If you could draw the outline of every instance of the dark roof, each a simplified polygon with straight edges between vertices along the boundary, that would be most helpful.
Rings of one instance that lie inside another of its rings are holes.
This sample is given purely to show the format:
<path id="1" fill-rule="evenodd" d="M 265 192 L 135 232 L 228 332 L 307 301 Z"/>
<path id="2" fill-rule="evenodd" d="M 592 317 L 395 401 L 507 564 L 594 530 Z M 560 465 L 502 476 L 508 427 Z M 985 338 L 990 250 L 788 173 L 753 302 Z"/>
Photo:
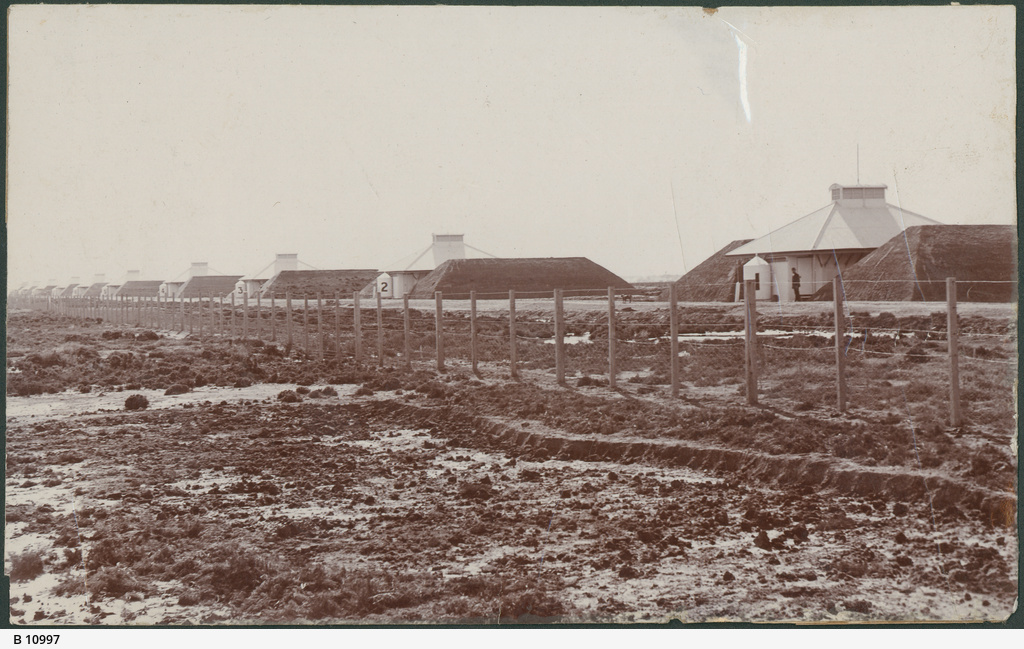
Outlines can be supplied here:
<path id="1" fill-rule="evenodd" d="M 63 289 L 59 295 L 61 297 L 71 297 L 75 288 L 80 285 L 76 283 L 72 283 L 63 288 Z"/>
<path id="2" fill-rule="evenodd" d="M 625 289 L 634 288 L 627 281 L 585 257 L 567 257 L 563 258 L 511 258 L 455 259 L 446 261 L 416 283 L 409 297 L 420 299 L 431 298 L 438 291 L 454 297 L 465 298 L 474 290 L 480 298 L 495 298 L 514 290 L 525 298 L 533 294 L 550 294 L 555 288 L 562 289 L 568 295 L 586 293 L 597 293 L 610 287 Z"/>
<path id="3" fill-rule="evenodd" d="M 178 289 L 177 297 L 192 298 L 228 295 L 235 291 L 236 284 L 242 276 L 227 275 L 213 276 L 193 276 Z"/>
<path id="4" fill-rule="evenodd" d="M 159 288 L 163 281 L 161 280 L 136 280 L 132 281 L 128 281 L 121 285 L 115 293 L 115 297 L 156 297 L 159 293 Z"/>
<path id="5" fill-rule="evenodd" d="M 944 301 L 946 297 L 946 278 L 953 277 L 957 279 L 957 297 L 958 301 L 1003 302 L 1016 300 L 1017 259 L 1017 243 L 1015 227 L 1011 225 L 934 225 L 910 227 L 902 234 L 896 236 L 843 272 L 842 282 L 847 300 L 865 301 Z M 817 294 L 816 298 L 831 299 L 831 285 Z"/>
<path id="6" fill-rule="evenodd" d="M 83 297 L 99 297 L 101 294 L 102 288 L 107 284 L 103 282 L 93 283 L 95 284 L 90 285 L 83 295 Z"/>
<path id="7" fill-rule="evenodd" d="M 744 239 L 731 242 L 685 274 L 675 283 L 677 300 L 687 302 L 729 302 L 734 300 L 736 276 L 734 270 L 753 258 L 753 254 L 740 257 L 730 257 L 726 255 L 753 240 Z M 661 298 L 668 299 L 667 289 Z"/>
<path id="8" fill-rule="evenodd" d="M 344 298 L 350 298 L 354 292 L 359 291 L 375 281 L 380 272 L 373 269 L 344 269 L 340 270 L 284 270 L 277 273 L 261 287 L 261 295 L 266 296 L 273 295 L 284 298 L 285 292 L 290 293 L 293 298 L 305 295 L 312 297 L 319 293 L 326 298 L 331 298 L 337 295 Z"/>

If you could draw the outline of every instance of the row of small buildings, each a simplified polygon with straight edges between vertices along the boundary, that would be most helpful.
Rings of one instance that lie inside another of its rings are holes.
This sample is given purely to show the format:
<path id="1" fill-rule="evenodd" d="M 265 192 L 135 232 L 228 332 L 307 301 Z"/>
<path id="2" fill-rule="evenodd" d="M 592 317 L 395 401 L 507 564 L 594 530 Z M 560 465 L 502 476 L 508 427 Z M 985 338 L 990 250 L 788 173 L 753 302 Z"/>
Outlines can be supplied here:
<path id="1" fill-rule="evenodd" d="M 139 271 L 130 271 L 122 282 L 106 283 L 101 275 L 90 284 L 79 284 L 77 277 L 65 286 L 52 281 L 42 286 L 27 286 L 15 292 L 16 296 L 63 298 L 91 297 L 108 299 L 161 298 L 170 300 L 233 296 L 242 299 L 294 296 L 352 297 L 356 293 L 371 297 L 379 294 L 383 298 L 432 298 L 436 290 L 453 297 L 468 297 L 473 290 L 482 298 L 506 296 L 511 289 L 523 295 L 548 293 L 557 288 L 570 294 L 591 291 L 603 291 L 610 287 L 623 290 L 633 289 L 627 281 L 584 257 L 503 259 L 489 256 L 470 258 L 466 250 L 476 250 L 465 244 L 462 234 L 434 234 L 431 246 L 400 268 L 382 272 L 376 269 L 347 269 L 327 270 L 303 267 L 296 253 L 277 254 L 275 260 L 263 270 L 248 276 L 214 273 L 207 262 L 193 262 L 183 276 L 174 280 L 142 280 Z"/>
<path id="2" fill-rule="evenodd" d="M 944 300 L 945 278 L 954 277 L 967 287 L 959 299 L 978 301 L 1011 301 L 1017 298 L 1017 238 L 1014 226 L 992 225 L 950 226 L 886 202 L 886 185 L 831 185 L 829 204 L 759 238 L 733 241 L 676 281 L 677 299 L 690 302 L 725 302 L 739 300 L 744 280 L 753 280 L 757 299 L 786 302 L 802 299 L 832 300 L 832 279 L 841 278 L 847 300 Z M 496 258 L 466 244 L 462 234 L 435 234 L 430 246 L 411 261 L 391 270 L 361 269 L 319 270 L 302 264 L 295 253 L 279 254 L 266 268 L 249 276 L 214 274 L 206 262 L 195 262 L 178 280 L 142 280 L 138 271 L 130 271 L 121 283 L 105 283 L 100 275 L 91 283 L 48 284 L 24 287 L 15 294 L 34 297 L 150 298 L 181 299 L 235 295 L 241 298 L 297 296 L 350 297 L 355 293 L 386 298 L 431 298 L 437 290 L 451 297 L 466 297 L 474 290 L 480 298 L 506 297 L 511 289 L 526 297 L 562 289 L 569 295 L 603 291 L 610 287 L 626 292 L 635 288 L 618 276 L 585 257 L 545 258 Z"/>

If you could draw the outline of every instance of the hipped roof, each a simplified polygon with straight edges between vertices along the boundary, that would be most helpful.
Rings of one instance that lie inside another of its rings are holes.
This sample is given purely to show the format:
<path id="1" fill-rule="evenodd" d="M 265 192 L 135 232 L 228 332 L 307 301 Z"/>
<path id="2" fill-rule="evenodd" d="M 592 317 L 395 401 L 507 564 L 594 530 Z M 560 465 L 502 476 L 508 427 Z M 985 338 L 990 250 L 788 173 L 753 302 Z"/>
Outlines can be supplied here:
<path id="1" fill-rule="evenodd" d="M 956 278 L 958 299 L 962 301 L 1003 302 L 1015 300 L 1017 293 L 1017 239 L 1014 225 L 944 225 L 911 227 L 862 259 L 843 273 L 842 281 L 847 299 L 873 301 L 941 301 L 946 299 L 946 277 Z"/>
<path id="2" fill-rule="evenodd" d="M 532 293 L 549 293 L 555 289 L 563 289 L 568 293 L 574 291 L 593 292 L 610 287 L 628 289 L 633 286 L 605 268 L 584 257 L 566 257 L 562 258 L 509 258 L 455 259 L 446 261 L 415 284 L 410 296 L 414 298 L 431 298 L 437 291 L 454 296 L 468 296 L 471 291 L 477 291 L 481 298 L 495 297 L 513 290 L 525 295 Z"/>
<path id="3" fill-rule="evenodd" d="M 676 283 L 677 300 L 691 302 L 730 301 L 734 300 L 735 283 L 742 278 L 742 271 L 737 277 L 737 268 L 753 256 L 729 257 L 729 253 L 750 242 L 750 239 L 732 241 L 728 244 L 685 274 Z M 662 292 L 662 299 L 668 300 L 668 290 Z"/>
<path id="4" fill-rule="evenodd" d="M 83 297 L 99 297 L 101 294 L 102 288 L 107 284 L 104 282 L 98 282 L 90 285 L 83 295 Z"/>
<path id="5" fill-rule="evenodd" d="M 862 250 L 874 250 L 888 241 L 908 227 L 926 225 L 941 225 L 934 220 L 887 203 L 876 205 L 851 205 L 837 201 L 730 252 L 728 256 L 767 255 Z"/>
<path id="6" fill-rule="evenodd" d="M 186 281 L 178 291 L 178 297 L 188 298 L 209 297 L 228 295 L 234 292 L 237 282 L 243 276 L 233 275 L 212 276 L 195 276 Z"/>
<path id="7" fill-rule="evenodd" d="M 305 295 L 312 297 L 319 293 L 326 298 L 332 298 L 336 295 L 346 298 L 351 298 L 354 292 L 359 291 L 376 280 L 380 272 L 375 269 L 342 269 L 338 270 L 281 270 L 262 286 L 261 295 L 265 296 L 274 295 L 282 298 L 287 291 L 293 298 Z"/>
<path id="8" fill-rule="evenodd" d="M 115 297 L 156 297 L 159 293 L 159 288 L 163 281 L 161 280 L 134 280 L 132 281 L 127 281 L 122 285 L 118 289 L 115 293 Z"/>

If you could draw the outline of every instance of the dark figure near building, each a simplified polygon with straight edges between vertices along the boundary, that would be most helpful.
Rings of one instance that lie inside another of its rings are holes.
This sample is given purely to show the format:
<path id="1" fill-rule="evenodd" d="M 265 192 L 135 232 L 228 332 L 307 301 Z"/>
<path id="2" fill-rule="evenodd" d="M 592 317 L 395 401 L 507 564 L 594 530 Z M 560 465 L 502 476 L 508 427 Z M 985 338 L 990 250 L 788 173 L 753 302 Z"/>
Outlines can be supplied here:
<path id="1" fill-rule="evenodd" d="M 792 270 L 791 284 L 794 294 L 794 301 L 801 301 L 800 290 L 800 276 L 794 267 Z"/>

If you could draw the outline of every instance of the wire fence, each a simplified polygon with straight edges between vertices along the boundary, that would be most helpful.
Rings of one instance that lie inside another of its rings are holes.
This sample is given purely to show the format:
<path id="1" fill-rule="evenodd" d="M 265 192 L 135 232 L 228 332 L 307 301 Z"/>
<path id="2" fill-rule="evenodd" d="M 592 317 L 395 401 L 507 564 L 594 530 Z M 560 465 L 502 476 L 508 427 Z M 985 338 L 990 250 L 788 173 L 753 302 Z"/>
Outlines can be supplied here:
<path id="1" fill-rule="evenodd" d="M 972 397 L 1012 382 L 1017 370 L 1016 319 L 960 318 L 956 311 L 957 297 L 978 297 L 980 284 L 1016 289 L 1015 282 L 972 282 L 965 288 L 953 280 L 944 281 L 946 309 L 925 315 L 899 318 L 893 314 L 852 311 L 845 297 L 859 290 L 855 283 L 843 284 L 836 280 L 830 293 L 832 309 L 803 310 L 757 299 L 756 283 L 748 282 L 735 294 L 744 305 L 675 304 L 674 287 L 660 294 L 613 287 L 603 290 L 436 293 L 433 301 L 383 300 L 380 296 L 287 294 L 246 298 L 235 294 L 172 299 L 158 295 L 109 298 L 11 296 L 10 307 L 38 309 L 120 325 L 150 328 L 202 340 L 257 340 L 282 346 L 286 353 L 320 361 L 352 360 L 383 366 L 435 365 L 439 371 L 456 362 L 518 378 L 520 369 L 550 372 L 560 384 L 630 386 L 640 393 L 662 390 L 717 389 L 753 404 L 762 399 L 791 403 L 797 410 L 831 406 L 845 412 L 848 402 L 883 410 L 901 403 L 941 410 L 945 400 L 953 424 L 962 422 L 964 401 L 971 408 Z M 903 290 L 925 290 L 916 282 Z M 563 299 L 572 298 L 571 309 L 565 310 Z"/>

